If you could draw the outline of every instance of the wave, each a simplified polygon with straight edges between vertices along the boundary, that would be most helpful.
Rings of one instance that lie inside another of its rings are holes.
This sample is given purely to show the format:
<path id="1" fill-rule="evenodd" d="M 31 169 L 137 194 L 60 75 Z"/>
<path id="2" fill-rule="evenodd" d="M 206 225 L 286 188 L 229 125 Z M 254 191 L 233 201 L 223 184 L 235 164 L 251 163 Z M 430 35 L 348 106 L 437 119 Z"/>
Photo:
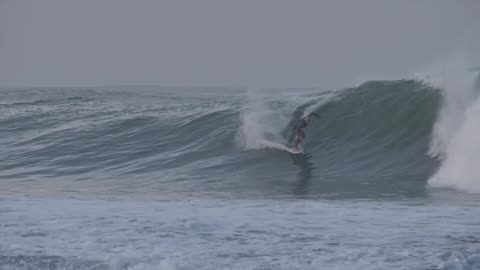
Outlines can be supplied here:
<path id="1" fill-rule="evenodd" d="M 310 196 L 321 194 L 355 194 L 352 196 L 381 196 L 387 194 L 414 196 L 424 194 L 426 179 L 431 185 L 463 186 L 450 183 L 461 173 L 474 174 L 476 148 L 464 146 L 465 141 L 475 146 L 476 119 L 479 103 L 471 98 L 463 98 L 471 102 L 468 110 L 457 110 L 454 105 L 458 103 L 442 88 L 417 80 L 400 80 L 395 81 L 370 81 L 358 86 L 334 91 L 321 89 L 257 89 L 207 92 L 209 90 L 181 92 L 166 89 L 80 90 L 52 91 L 47 99 L 35 89 L 25 90 L 17 97 L 14 92 L 3 91 L 3 96 L 11 97 L 0 106 L 1 158 L 7 161 L 0 165 L 0 177 L 10 184 L 28 181 L 39 186 L 52 182 L 63 187 L 88 184 L 91 189 L 103 185 L 116 190 L 149 190 L 197 192 L 212 191 L 232 193 L 291 194 Z M 263 141 L 286 145 L 291 141 L 293 127 L 298 119 L 312 111 L 320 115 L 306 129 L 306 138 L 302 143 L 305 154 L 293 156 L 286 152 L 269 148 Z M 467 113 L 463 122 L 452 116 L 458 112 Z M 454 164 L 464 164 L 471 167 L 471 172 Z M 291 188 L 291 179 L 297 179 L 295 188 Z"/>
<path id="2" fill-rule="evenodd" d="M 291 106 L 273 102 L 269 96 L 262 104 L 259 98 L 255 97 L 254 105 L 249 107 L 243 115 L 240 131 L 240 145 L 248 149 L 268 148 L 268 144 L 259 144 L 263 139 L 279 143 L 288 144 L 290 140 L 294 123 L 306 113 L 315 112 L 321 117 L 307 127 L 304 148 L 307 153 L 311 153 L 315 157 L 311 160 L 324 177 L 343 184 L 353 185 L 359 189 L 358 183 L 370 183 L 373 189 L 390 181 L 396 181 L 395 187 L 402 187 L 402 181 L 424 182 L 434 171 L 438 165 L 437 160 L 426 155 L 428 151 L 431 132 L 437 117 L 437 112 L 440 107 L 442 98 L 440 90 L 420 81 L 412 80 L 401 80 L 397 81 L 374 81 L 365 83 L 357 87 L 332 92 L 325 91 L 309 97 L 309 101 L 301 100 Z"/>

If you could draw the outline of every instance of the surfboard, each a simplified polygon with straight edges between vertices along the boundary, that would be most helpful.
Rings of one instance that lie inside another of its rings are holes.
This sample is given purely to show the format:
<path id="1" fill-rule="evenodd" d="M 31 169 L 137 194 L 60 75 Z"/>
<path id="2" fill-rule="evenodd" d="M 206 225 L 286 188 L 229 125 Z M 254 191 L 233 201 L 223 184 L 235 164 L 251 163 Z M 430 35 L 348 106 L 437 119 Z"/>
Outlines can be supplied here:
<path id="1" fill-rule="evenodd" d="M 298 154 L 303 153 L 302 149 L 297 149 L 290 147 L 287 146 L 280 143 L 273 142 L 265 140 L 260 140 L 256 143 L 267 148 L 270 148 L 277 149 L 289 152 L 293 154 Z"/>

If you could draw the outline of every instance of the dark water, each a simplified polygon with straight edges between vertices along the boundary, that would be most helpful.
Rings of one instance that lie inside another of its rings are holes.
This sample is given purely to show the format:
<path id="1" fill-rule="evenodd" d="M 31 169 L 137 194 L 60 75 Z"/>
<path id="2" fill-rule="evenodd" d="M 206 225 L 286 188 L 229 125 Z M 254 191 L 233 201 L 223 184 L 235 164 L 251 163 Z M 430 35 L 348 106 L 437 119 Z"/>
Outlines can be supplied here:
<path id="1" fill-rule="evenodd" d="M 3 89 L 0 94 L 0 180 L 5 190 L 43 190 L 117 194 L 132 193 L 197 193 L 212 196 L 257 197 L 416 197 L 425 195 L 426 181 L 437 168 L 438 162 L 427 155 L 431 133 L 441 102 L 441 92 L 415 80 L 396 81 L 371 81 L 354 88 L 331 91 L 315 89 L 260 89 L 256 90 L 208 88 L 117 87 L 84 89 Z M 293 125 L 309 107 L 321 116 L 307 127 L 303 154 L 294 155 L 280 150 L 257 147 L 253 149 L 239 140 L 242 134 L 256 133 L 265 138 L 287 143 L 292 134 Z"/>

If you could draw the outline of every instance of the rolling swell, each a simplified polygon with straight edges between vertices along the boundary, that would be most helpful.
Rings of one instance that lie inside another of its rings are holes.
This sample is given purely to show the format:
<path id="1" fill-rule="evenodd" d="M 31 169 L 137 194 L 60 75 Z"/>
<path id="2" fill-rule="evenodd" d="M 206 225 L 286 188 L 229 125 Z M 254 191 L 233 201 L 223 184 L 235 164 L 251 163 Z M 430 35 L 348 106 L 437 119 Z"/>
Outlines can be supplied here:
<path id="1" fill-rule="evenodd" d="M 16 95 L 14 90 L 4 90 L 5 102 L 0 105 L 0 128 L 1 152 L 0 179 L 9 186 L 46 187 L 53 189 L 67 189 L 117 193 L 142 192 L 186 192 L 226 194 L 230 196 L 337 196 L 345 197 L 418 196 L 423 194 L 426 181 L 437 167 L 437 161 L 426 155 L 432 129 L 441 100 L 440 92 L 416 80 L 368 82 L 358 87 L 337 91 L 326 100 L 324 92 L 310 91 L 287 91 L 277 100 L 277 94 L 254 98 L 256 106 L 250 106 L 251 100 L 238 90 L 188 92 L 168 91 L 161 89 L 132 89 L 113 91 L 103 89 L 83 90 L 51 90 L 27 89 Z M 311 107 L 321 116 L 306 129 L 307 136 L 304 145 L 306 155 L 293 155 L 273 149 L 251 149 L 243 147 L 238 141 L 240 131 L 247 133 L 254 130 L 243 130 L 245 126 L 259 128 L 256 132 L 286 141 L 295 120 Z M 260 117 L 244 118 L 246 114 Z"/>

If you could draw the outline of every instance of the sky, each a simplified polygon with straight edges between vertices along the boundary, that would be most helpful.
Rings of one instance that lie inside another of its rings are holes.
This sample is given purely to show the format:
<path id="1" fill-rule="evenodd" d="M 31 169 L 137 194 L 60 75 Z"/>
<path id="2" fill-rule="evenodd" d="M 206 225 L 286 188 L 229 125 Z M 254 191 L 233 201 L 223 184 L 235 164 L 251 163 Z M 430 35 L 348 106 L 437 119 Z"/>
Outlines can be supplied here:
<path id="1" fill-rule="evenodd" d="M 0 86 L 8 87 L 43 86 L 130 85 L 230 86 L 239 87 L 282 87 L 331 86 L 358 82 L 369 79 L 400 79 L 436 62 L 455 51 L 466 50 L 473 60 L 479 47 L 480 0 L 405 0 L 401 1 L 377 0 L 330 0 L 326 1 L 286 0 L 77 0 L 0 0 Z"/>

